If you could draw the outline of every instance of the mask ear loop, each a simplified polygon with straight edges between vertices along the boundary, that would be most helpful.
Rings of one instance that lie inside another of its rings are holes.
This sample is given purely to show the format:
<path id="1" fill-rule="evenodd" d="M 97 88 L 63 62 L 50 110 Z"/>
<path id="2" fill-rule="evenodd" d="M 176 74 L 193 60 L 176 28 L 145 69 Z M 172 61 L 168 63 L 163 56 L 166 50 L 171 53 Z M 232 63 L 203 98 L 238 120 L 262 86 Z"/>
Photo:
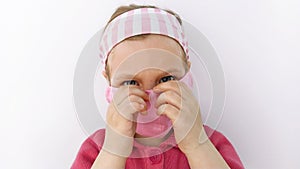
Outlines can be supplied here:
<path id="1" fill-rule="evenodd" d="M 113 98 L 113 93 L 119 88 L 111 87 L 113 86 L 108 86 L 105 90 L 105 96 L 108 103 L 110 103 L 111 102 Z"/>
<path id="2" fill-rule="evenodd" d="M 108 86 L 105 91 L 105 96 L 108 103 L 109 103 L 113 100 L 111 99 L 112 93 L 111 88 L 113 87 L 109 86 Z"/>
<path id="3" fill-rule="evenodd" d="M 179 81 L 183 82 L 189 87 L 191 88 L 189 89 L 193 89 L 193 84 L 194 84 L 192 75 L 190 71 L 188 71 Z"/>

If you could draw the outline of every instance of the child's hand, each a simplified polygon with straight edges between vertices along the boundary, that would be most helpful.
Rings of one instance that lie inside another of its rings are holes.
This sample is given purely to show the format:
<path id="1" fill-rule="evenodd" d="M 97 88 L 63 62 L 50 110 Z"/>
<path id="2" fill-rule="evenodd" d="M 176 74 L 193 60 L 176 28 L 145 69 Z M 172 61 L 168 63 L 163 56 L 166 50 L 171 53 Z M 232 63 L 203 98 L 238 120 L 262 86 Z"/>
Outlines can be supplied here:
<path id="1" fill-rule="evenodd" d="M 162 115 L 166 115 L 167 117 L 171 119 L 173 126 L 176 140 L 179 147 L 185 154 L 190 152 L 196 149 L 200 144 L 200 142 L 207 138 L 204 130 L 200 112 L 200 108 L 198 102 L 194 96 L 192 92 L 188 86 L 182 82 L 176 81 L 167 81 L 169 82 L 162 83 L 153 88 L 156 93 L 161 93 L 158 98 L 156 105 L 158 109 L 158 114 Z M 200 138 L 200 133 L 201 135 L 201 141 Z"/>
<path id="2" fill-rule="evenodd" d="M 148 100 L 148 95 L 142 90 L 137 87 L 132 85 L 127 85 L 129 86 L 121 86 L 114 95 L 113 99 L 108 108 L 107 113 L 107 123 L 118 132 L 123 135 L 130 137 L 133 137 L 135 133 L 136 123 L 133 121 L 136 121 L 137 113 L 141 112 L 145 113 L 146 109 L 146 102 L 143 100 Z"/>
<path id="3" fill-rule="evenodd" d="M 137 113 L 140 112 L 146 113 L 146 104 L 144 100 L 148 100 L 148 95 L 144 91 L 133 85 L 127 86 L 121 86 L 114 95 L 112 101 L 109 105 L 106 116 L 106 123 L 107 121 L 104 148 L 110 152 L 118 155 L 125 156 L 129 155 L 132 149 L 133 139 L 136 129 L 136 122 Z"/>

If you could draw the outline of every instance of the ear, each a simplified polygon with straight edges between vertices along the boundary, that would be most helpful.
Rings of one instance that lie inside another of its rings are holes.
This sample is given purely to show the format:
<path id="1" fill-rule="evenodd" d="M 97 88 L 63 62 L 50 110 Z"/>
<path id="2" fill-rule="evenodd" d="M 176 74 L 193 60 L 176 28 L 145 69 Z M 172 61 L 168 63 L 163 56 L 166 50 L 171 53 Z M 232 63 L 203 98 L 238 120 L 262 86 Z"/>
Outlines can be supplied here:
<path id="1" fill-rule="evenodd" d="M 102 73 L 103 77 L 107 80 L 108 80 L 108 76 L 106 72 L 106 71 L 103 70 Z"/>
<path id="2" fill-rule="evenodd" d="M 107 76 L 108 78 L 106 71 L 105 72 L 103 69 L 102 74 L 107 81 Z"/>
<path id="3" fill-rule="evenodd" d="M 187 69 L 189 72 L 191 65 L 191 63 L 188 59 L 187 64 Z"/>

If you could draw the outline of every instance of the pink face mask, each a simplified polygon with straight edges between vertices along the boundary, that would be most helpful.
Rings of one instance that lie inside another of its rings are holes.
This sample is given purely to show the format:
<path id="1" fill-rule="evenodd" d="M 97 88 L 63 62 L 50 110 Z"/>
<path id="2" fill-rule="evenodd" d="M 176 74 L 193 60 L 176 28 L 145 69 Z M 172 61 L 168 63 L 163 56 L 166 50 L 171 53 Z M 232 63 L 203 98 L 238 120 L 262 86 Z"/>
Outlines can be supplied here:
<path id="1" fill-rule="evenodd" d="M 137 124 L 136 133 L 137 133 L 143 136 L 150 137 L 158 137 L 163 136 L 169 132 L 172 128 L 172 123 L 170 119 L 166 116 L 165 115 L 161 115 L 161 116 L 157 115 L 157 108 L 155 108 L 155 104 L 159 94 L 155 94 L 153 90 L 147 90 L 145 91 L 149 96 L 150 100 L 146 102 L 147 106 L 147 115 L 138 115 L 137 120 Z M 185 76 L 179 80 L 179 81 L 183 82 L 192 89 L 193 85 L 193 81 L 192 76 L 190 72 L 187 72 Z M 109 103 L 112 101 L 113 95 L 115 93 L 118 88 L 116 88 L 109 86 L 106 90 L 106 98 Z"/>

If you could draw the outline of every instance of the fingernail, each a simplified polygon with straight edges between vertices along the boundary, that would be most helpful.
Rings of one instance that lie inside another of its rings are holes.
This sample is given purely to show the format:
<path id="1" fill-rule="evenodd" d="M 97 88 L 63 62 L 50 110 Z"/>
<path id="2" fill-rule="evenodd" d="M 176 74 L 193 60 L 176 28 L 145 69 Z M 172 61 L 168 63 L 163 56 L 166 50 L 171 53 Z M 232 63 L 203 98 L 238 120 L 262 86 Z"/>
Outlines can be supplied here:
<path id="1" fill-rule="evenodd" d="M 140 108 L 143 109 L 145 106 L 142 104 L 140 104 Z"/>

